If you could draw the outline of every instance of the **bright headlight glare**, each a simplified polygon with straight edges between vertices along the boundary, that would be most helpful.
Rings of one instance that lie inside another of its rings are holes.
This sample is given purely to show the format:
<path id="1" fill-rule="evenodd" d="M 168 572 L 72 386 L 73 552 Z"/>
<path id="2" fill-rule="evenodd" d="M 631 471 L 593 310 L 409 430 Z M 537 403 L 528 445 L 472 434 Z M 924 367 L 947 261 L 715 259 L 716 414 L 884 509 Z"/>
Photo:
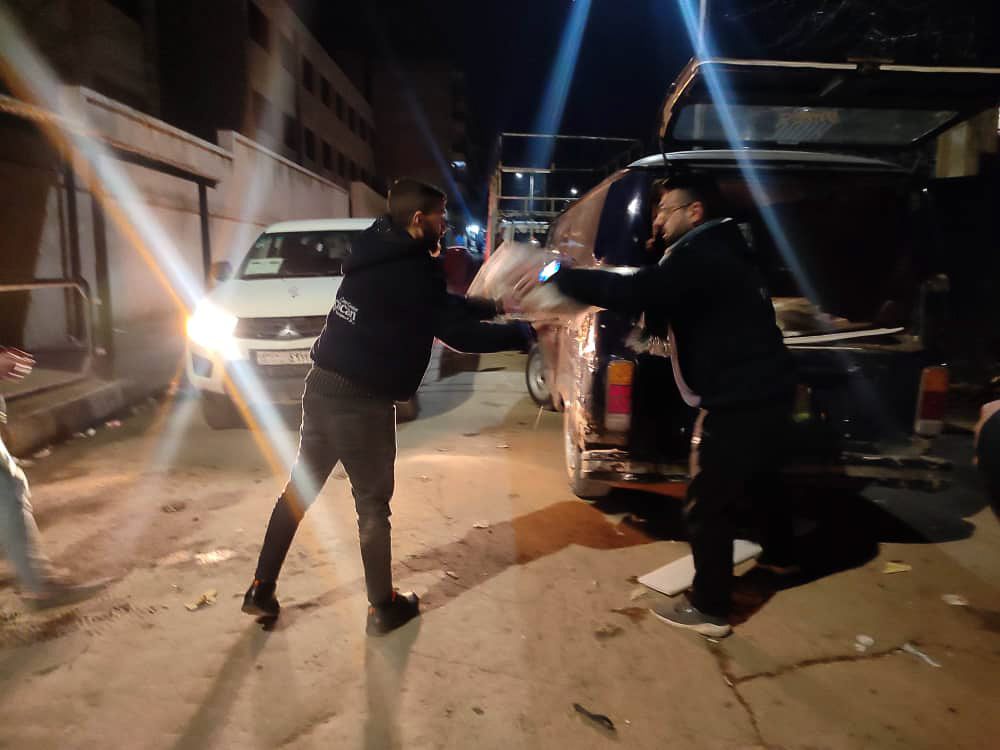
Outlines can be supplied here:
<path id="1" fill-rule="evenodd" d="M 187 335 L 195 343 L 207 349 L 220 353 L 228 358 L 232 358 L 234 351 L 234 344 L 232 336 L 238 321 L 236 317 L 204 299 L 197 306 L 194 312 L 187 322 Z"/>

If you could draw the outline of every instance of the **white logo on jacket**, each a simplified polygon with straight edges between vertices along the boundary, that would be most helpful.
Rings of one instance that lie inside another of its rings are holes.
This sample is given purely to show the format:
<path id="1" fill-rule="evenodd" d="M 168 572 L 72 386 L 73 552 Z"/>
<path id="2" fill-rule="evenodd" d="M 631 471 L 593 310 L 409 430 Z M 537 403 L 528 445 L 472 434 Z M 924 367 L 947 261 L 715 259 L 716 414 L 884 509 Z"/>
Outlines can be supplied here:
<path id="1" fill-rule="evenodd" d="M 333 309 L 335 314 L 340 318 L 351 324 L 355 324 L 358 308 L 344 298 L 337 298 Z"/>

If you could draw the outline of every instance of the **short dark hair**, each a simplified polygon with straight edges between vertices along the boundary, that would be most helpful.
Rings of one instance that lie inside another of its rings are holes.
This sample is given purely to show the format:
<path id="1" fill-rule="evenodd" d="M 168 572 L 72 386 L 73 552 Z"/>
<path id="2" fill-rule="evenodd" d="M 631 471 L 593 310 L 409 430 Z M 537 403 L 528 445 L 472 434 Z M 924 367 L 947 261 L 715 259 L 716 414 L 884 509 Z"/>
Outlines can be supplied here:
<path id="1" fill-rule="evenodd" d="M 434 185 L 405 177 L 395 181 L 389 189 L 387 204 L 389 214 L 393 224 L 401 228 L 406 228 L 417 211 L 430 212 L 436 209 L 442 201 L 446 201 L 446 194 Z"/>
<path id="2" fill-rule="evenodd" d="M 686 172 L 680 172 L 656 181 L 653 188 L 660 197 L 665 192 L 673 190 L 680 190 L 687 194 L 689 200 L 693 202 L 699 202 L 703 205 L 706 218 L 718 217 L 723 211 L 721 194 L 714 179 L 706 175 Z"/>

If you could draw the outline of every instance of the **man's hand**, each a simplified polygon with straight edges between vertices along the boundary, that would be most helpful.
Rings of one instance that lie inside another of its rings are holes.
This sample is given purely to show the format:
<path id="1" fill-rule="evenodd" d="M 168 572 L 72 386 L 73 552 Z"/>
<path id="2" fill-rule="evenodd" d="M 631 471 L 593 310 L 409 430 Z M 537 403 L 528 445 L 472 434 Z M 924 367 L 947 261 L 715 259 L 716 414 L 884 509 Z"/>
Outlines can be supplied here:
<path id="1" fill-rule="evenodd" d="M 0 349 L 0 379 L 9 380 L 21 380 L 30 373 L 36 361 L 28 354 L 15 348 L 4 347 Z"/>

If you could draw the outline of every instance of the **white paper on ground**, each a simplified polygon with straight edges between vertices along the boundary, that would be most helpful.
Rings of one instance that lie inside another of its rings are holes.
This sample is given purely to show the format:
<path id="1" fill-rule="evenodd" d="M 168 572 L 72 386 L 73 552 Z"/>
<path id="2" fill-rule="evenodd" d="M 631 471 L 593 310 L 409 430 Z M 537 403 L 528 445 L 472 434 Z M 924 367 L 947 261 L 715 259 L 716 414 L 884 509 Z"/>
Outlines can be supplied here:
<path id="1" fill-rule="evenodd" d="M 693 557 L 689 554 L 638 578 L 639 583 L 654 590 L 669 596 L 673 596 L 689 588 L 693 582 L 695 571 Z M 733 558 L 734 565 L 744 562 L 759 555 L 762 550 L 760 546 L 747 540 L 736 539 L 734 543 Z"/>

